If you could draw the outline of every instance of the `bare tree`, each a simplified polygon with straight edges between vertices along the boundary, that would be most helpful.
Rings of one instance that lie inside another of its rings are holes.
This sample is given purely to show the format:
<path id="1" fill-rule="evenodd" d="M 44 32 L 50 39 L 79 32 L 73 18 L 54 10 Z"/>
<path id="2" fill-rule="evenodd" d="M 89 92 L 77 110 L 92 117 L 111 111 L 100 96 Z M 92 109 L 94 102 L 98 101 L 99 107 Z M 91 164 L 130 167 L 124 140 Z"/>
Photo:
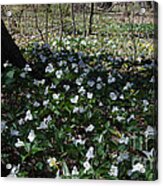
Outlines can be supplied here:
<path id="1" fill-rule="evenodd" d="M 45 27 L 46 39 L 46 43 L 48 43 L 48 25 L 49 21 L 48 23 L 49 11 L 50 5 L 48 5 L 50 4 L 46 5 L 46 18 L 44 19 L 46 19 L 45 23 Z"/>
<path id="2" fill-rule="evenodd" d="M 2 19 L 1 22 L 1 55 L 2 65 L 5 63 L 8 61 L 9 62 L 15 66 L 20 67 L 18 68 L 23 68 L 25 66 L 26 62 L 26 61 L 22 55 L 18 47 L 15 43 L 10 34 L 9 34 L 7 29 Z M 2 67 L 2 71 L 3 69 L 3 65 Z"/>
<path id="3" fill-rule="evenodd" d="M 35 24 L 36 28 L 40 34 L 42 41 L 45 42 L 45 40 L 41 29 L 39 28 L 38 19 L 37 13 L 38 5 L 33 5 L 33 7 L 35 15 Z"/>
<path id="4" fill-rule="evenodd" d="M 58 4 L 59 8 L 60 18 L 60 43 L 62 41 L 63 33 L 64 26 L 63 23 L 63 18 L 62 5 L 60 4 Z"/>
<path id="5" fill-rule="evenodd" d="M 72 2 L 71 7 L 71 11 L 72 19 L 73 31 L 74 37 L 76 34 L 76 26 L 75 19 L 74 8 L 74 4 Z"/>
<path id="6" fill-rule="evenodd" d="M 86 38 L 87 33 L 86 22 L 86 15 L 85 8 L 86 6 L 84 2 L 83 5 L 83 25 L 84 29 L 83 27 L 84 31 L 84 35 Z"/>
<path id="7" fill-rule="evenodd" d="M 89 20 L 89 34 L 92 34 L 92 26 L 93 22 L 94 8 L 94 3 L 91 3 L 90 17 Z"/>

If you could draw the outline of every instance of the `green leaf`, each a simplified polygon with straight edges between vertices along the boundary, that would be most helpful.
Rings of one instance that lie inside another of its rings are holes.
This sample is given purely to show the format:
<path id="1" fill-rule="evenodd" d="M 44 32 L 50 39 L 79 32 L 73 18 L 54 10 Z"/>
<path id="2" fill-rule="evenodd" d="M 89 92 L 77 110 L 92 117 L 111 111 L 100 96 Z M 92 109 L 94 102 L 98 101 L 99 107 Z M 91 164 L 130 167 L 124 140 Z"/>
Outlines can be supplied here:
<path id="1" fill-rule="evenodd" d="M 8 72 L 7 72 L 6 76 L 11 79 L 14 77 L 15 71 L 16 70 L 12 70 Z"/>
<path id="2" fill-rule="evenodd" d="M 43 168 L 43 163 L 41 162 L 37 162 L 36 166 L 38 170 L 42 170 Z"/>
<path id="3" fill-rule="evenodd" d="M 31 151 L 31 152 L 33 155 L 36 154 L 36 153 L 44 150 L 43 148 L 37 147 L 34 145 L 33 144 Z"/>
<path id="4" fill-rule="evenodd" d="M 62 168 L 64 176 L 69 176 L 70 174 L 69 168 L 68 167 L 66 163 L 67 162 L 63 162 L 63 167 Z"/>
<path id="5" fill-rule="evenodd" d="M 27 153 L 28 152 L 29 153 L 31 148 L 31 144 L 29 143 L 25 143 L 25 146 L 24 147 Z"/>

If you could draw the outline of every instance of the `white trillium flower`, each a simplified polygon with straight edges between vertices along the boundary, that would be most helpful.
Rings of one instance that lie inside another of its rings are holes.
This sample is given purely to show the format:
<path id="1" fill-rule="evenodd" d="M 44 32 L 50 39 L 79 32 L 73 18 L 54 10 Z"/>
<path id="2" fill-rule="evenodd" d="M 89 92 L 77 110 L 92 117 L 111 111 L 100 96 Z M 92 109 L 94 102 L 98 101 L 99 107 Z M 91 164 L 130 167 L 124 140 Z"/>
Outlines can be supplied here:
<path id="1" fill-rule="evenodd" d="M 83 165 L 85 169 L 84 168 L 84 173 L 85 173 L 89 170 L 91 169 L 91 165 L 90 165 L 89 161 L 85 161 L 83 164 Z"/>
<path id="2" fill-rule="evenodd" d="M 42 85 L 46 84 L 45 83 L 45 79 L 43 79 L 38 82 Z"/>
<path id="3" fill-rule="evenodd" d="M 48 86 L 45 88 L 44 95 L 48 95 L 49 86 Z"/>
<path id="4" fill-rule="evenodd" d="M 38 131 L 40 129 L 47 129 L 48 127 L 49 122 L 52 120 L 51 114 L 50 116 L 49 114 L 47 118 L 44 118 L 44 119 L 41 123 L 39 127 L 37 127 Z"/>
<path id="5" fill-rule="evenodd" d="M 19 132 L 20 131 L 16 130 L 11 129 L 10 132 L 11 136 L 19 136 Z"/>
<path id="6" fill-rule="evenodd" d="M 149 104 L 148 100 L 143 100 L 143 103 L 144 107 L 147 107 Z"/>
<path id="7" fill-rule="evenodd" d="M 49 98 L 48 100 L 44 100 L 43 102 L 43 106 L 45 106 L 45 108 L 48 104 L 49 102 Z"/>
<path id="8" fill-rule="evenodd" d="M 79 113 L 84 113 L 85 111 L 86 110 L 82 107 L 79 107 Z"/>
<path id="9" fill-rule="evenodd" d="M 86 140 L 82 140 L 81 137 L 80 135 L 78 139 L 75 139 L 73 136 L 72 140 L 74 145 L 77 146 L 78 144 L 83 145 L 85 144 Z"/>
<path id="10" fill-rule="evenodd" d="M 133 168 L 131 172 L 136 172 L 145 173 L 145 168 L 143 164 L 139 163 L 138 163 L 134 165 L 133 164 Z"/>
<path id="11" fill-rule="evenodd" d="M 52 83 L 50 87 L 50 89 L 55 89 L 56 87 L 57 86 Z"/>
<path id="12" fill-rule="evenodd" d="M 25 145 L 23 141 L 21 141 L 18 137 L 16 144 L 15 142 L 15 147 L 20 148 L 18 147 L 23 147 Z"/>
<path id="13" fill-rule="evenodd" d="M 122 93 L 119 98 L 123 100 L 124 99 L 124 95 Z"/>
<path id="14" fill-rule="evenodd" d="M 30 64 L 26 64 L 24 68 L 24 71 L 27 72 L 33 71 L 32 70 L 32 68 L 28 65 Z"/>
<path id="15" fill-rule="evenodd" d="M 73 166 L 72 173 L 71 172 L 72 176 L 76 176 L 79 175 L 79 172 L 76 166 Z"/>
<path id="16" fill-rule="evenodd" d="M 95 81 L 100 82 L 102 81 L 102 78 L 101 77 L 97 77 L 97 80 Z"/>
<path id="17" fill-rule="evenodd" d="M 50 122 L 52 119 L 51 114 L 50 116 L 49 114 L 47 118 L 45 118 L 47 122 Z"/>
<path id="18" fill-rule="evenodd" d="M 129 141 L 129 137 L 125 137 L 123 133 L 122 136 L 119 140 L 120 145 L 121 144 L 123 144 L 127 145 Z"/>
<path id="19" fill-rule="evenodd" d="M 87 67 L 83 69 L 84 73 L 83 72 L 83 76 L 87 76 L 90 71 L 90 68 L 87 68 Z"/>
<path id="20" fill-rule="evenodd" d="M 57 94 L 55 93 L 52 95 L 53 99 L 58 100 L 60 95 L 59 93 Z"/>
<path id="21" fill-rule="evenodd" d="M 20 125 L 23 125 L 24 123 L 24 119 L 22 118 L 21 117 L 18 121 L 19 126 Z"/>
<path id="22" fill-rule="evenodd" d="M 63 61 L 59 61 L 58 64 L 60 67 L 63 66 L 64 62 L 63 64 Z"/>
<path id="23" fill-rule="evenodd" d="M 17 177 L 18 171 L 19 173 L 20 165 L 19 163 L 17 166 L 14 165 L 11 170 L 8 176 L 6 177 Z"/>
<path id="24" fill-rule="evenodd" d="M 82 93 L 80 94 L 84 95 L 86 91 L 82 85 L 78 91 L 78 93 Z"/>
<path id="25" fill-rule="evenodd" d="M 110 95 L 111 100 L 117 100 L 117 95 L 113 92 L 111 92 Z"/>
<path id="26" fill-rule="evenodd" d="M 43 129 L 47 129 L 48 127 L 47 123 L 44 121 L 42 121 L 39 127 L 37 127 L 38 130 Z"/>
<path id="27" fill-rule="evenodd" d="M 99 102 L 99 105 L 100 107 L 104 105 L 103 104 L 102 102 Z"/>
<path id="28" fill-rule="evenodd" d="M 89 160 L 94 158 L 94 147 L 91 146 L 88 150 L 86 154 L 86 157 L 88 161 L 89 161 Z"/>
<path id="29" fill-rule="evenodd" d="M 47 161 L 50 167 L 56 167 L 57 163 L 57 161 L 55 157 L 50 157 Z"/>
<path id="30" fill-rule="evenodd" d="M 118 107 L 117 106 L 113 106 L 112 111 L 112 112 L 116 112 L 119 111 Z"/>
<path id="31" fill-rule="evenodd" d="M 90 124 L 85 130 L 87 132 L 92 132 L 94 129 L 95 128 L 94 125 Z"/>
<path id="32" fill-rule="evenodd" d="M 116 80 L 116 78 L 110 75 L 108 77 L 108 84 L 114 83 Z"/>
<path id="33" fill-rule="evenodd" d="M 67 91 L 70 89 L 70 85 L 63 85 L 63 88 Z"/>
<path id="34" fill-rule="evenodd" d="M 155 153 L 154 155 L 155 149 L 153 148 L 149 151 L 143 151 L 143 152 L 146 156 L 148 160 L 152 161 L 154 157 Z"/>
<path id="35" fill-rule="evenodd" d="M 80 86 L 82 84 L 83 80 L 82 78 L 77 78 L 75 82 L 76 82 L 76 84 Z"/>
<path id="36" fill-rule="evenodd" d="M 71 103 L 77 104 L 76 103 L 78 102 L 79 96 L 77 94 L 75 97 L 70 99 Z"/>
<path id="37" fill-rule="evenodd" d="M 87 97 L 88 99 L 92 99 L 93 97 L 93 93 L 87 92 Z"/>
<path id="38" fill-rule="evenodd" d="M 79 107 L 75 107 L 74 106 L 73 113 L 77 113 L 79 111 Z"/>
<path id="39" fill-rule="evenodd" d="M 50 64 L 47 64 L 49 65 L 45 68 L 45 72 L 48 73 L 52 73 L 54 70 L 54 68 L 51 62 Z"/>
<path id="40" fill-rule="evenodd" d="M 81 41 L 81 45 L 82 45 L 86 46 L 86 42 L 87 41 L 83 40 Z"/>
<path id="41" fill-rule="evenodd" d="M 117 177 L 118 175 L 118 167 L 113 165 L 112 165 L 110 169 L 109 174 L 111 176 Z"/>
<path id="42" fill-rule="evenodd" d="M 91 80 L 90 80 L 86 83 L 91 87 L 93 87 L 95 85 L 95 81 Z"/>
<path id="43" fill-rule="evenodd" d="M 99 90 L 102 88 L 102 85 L 99 83 L 96 84 L 96 89 Z"/>
<path id="44" fill-rule="evenodd" d="M 8 66 L 10 66 L 9 62 L 7 61 L 2 65 L 6 68 Z"/>
<path id="45" fill-rule="evenodd" d="M 123 89 L 123 90 L 127 90 L 131 88 L 133 85 L 133 83 L 127 82 Z"/>
<path id="46" fill-rule="evenodd" d="M 60 79 L 62 77 L 63 73 L 63 71 L 61 70 L 57 70 L 55 74 L 58 79 Z"/>
<path id="47" fill-rule="evenodd" d="M 74 73 L 78 73 L 79 71 L 78 67 L 77 66 L 74 70 Z"/>
<path id="48" fill-rule="evenodd" d="M 135 119 L 135 117 L 133 113 L 127 120 L 128 124 L 131 120 Z"/>
<path id="49" fill-rule="evenodd" d="M 72 63 L 72 69 L 74 69 L 78 66 L 77 65 L 76 63 Z"/>
<path id="50" fill-rule="evenodd" d="M 145 132 L 144 133 L 145 137 L 148 138 L 150 136 L 154 136 L 156 133 L 155 129 L 151 126 L 148 126 Z"/>
<path id="51" fill-rule="evenodd" d="M 31 130 L 28 136 L 29 141 L 32 142 L 33 142 L 36 136 L 34 130 Z"/>
<path id="52" fill-rule="evenodd" d="M 31 98 L 31 94 L 29 93 L 25 96 L 29 99 Z"/>
<path id="53" fill-rule="evenodd" d="M 40 103 L 36 101 L 35 101 L 33 105 L 35 107 L 39 107 L 40 105 Z"/>
<path id="54" fill-rule="evenodd" d="M 26 115 L 24 120 L 26 121 L 31 120 L 29 121 L 33 120 L 33 117 L 30 110 L 29 109 L 26 113 Z"/>
<path id="55" fill-rule="evenodd" d="M 46 84 L 45 83 L 45 79 L 39 80 L 34 79 L 34 80 L 33 84 L 37 86 L 42 85 Z"/>

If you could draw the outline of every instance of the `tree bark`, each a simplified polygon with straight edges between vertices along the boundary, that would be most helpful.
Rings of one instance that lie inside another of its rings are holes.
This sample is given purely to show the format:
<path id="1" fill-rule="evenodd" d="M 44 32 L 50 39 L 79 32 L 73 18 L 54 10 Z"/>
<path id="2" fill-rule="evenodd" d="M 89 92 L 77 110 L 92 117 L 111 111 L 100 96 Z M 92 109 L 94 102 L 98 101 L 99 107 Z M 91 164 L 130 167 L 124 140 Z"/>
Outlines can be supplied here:
<path id="1" fill-rule="evenodd" d="M 71 6 L 71 10 L 72 18 L 73 32 L 74 36 L 76 35 L 76 28 L 75 17 L 74 8 L 74 4 L 72 2 Z"/>
<path id="2" fill-rule="evenodd" d="M 91 3 L 91 10 L 90 14 L 89 27 L 89 34 L 92 34 L 92 25 L 93 21 L 94 7 L 94 3 Z"/>
<path id="3" fill-rule="evenodd" d="M 33 5 L 33 9 L 35 16 L 35 26 L 38 31 L 43 42 L 45 43 L 45 41 L 42 31 L 39 27 L 38 18 L 37 14 L 38 10 L 38 5 Z"/>
<path id="4" fill-rule="evenodd" d="M 60 43 L 62 42 L 63 32 L 64 27 L 63 29 L 64 26 L 63 21 L 63 16 L 62 7 L 60 3 L 59 5 L 60 19 Z"/>
<path id="5" fill-rule="evenodd" d="M 48 43 L 48 32 L 49 18 L 49 13 L 50 5 L 46 5 L 46 18 L 45 23 L 47 24 L 45 24 L 46 38 L 46 43 Z"/>
<path id="6" fill-rule="evenodd" d="M 8 31 L 2 19 L 1 20 L 1 58 L 2 64 L 1 62 L 2 68 L 1 68 L 3 72 L 4 67 L 3 69 L 3 64 L 7 62 L 7 61 L 13 65 L 13 66 L 17 66 L 17 67 L 21 68 L 25 67 L 26 61 L 22 55 L 18 47 L 15 43 Z"/>
<path id="7" fill-rule="evenodd" d="M 86 15 L 85 10 L 85 3 L 83 3 L 83 26 L 84 32 L 84 36 L 85 38 L 87 34 L 86 21 L 86 17 L 85 13 Z"/>

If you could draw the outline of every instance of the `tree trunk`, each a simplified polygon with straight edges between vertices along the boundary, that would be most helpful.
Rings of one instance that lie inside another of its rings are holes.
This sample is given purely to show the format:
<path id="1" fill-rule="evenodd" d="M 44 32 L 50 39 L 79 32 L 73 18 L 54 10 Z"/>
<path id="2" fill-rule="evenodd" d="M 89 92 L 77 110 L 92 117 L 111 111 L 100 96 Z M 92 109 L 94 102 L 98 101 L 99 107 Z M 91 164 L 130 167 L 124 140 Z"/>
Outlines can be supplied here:
<path id="1" fill-rule="evenodd" d="M 84 36 L 85 38 L 87 34 L 86 21 L 85 8 L 85 3 L 83 3 L 83 25 L 84 29 L 83 27 L 84 31 Z"/>
<path id="2" fill-rule="evenodd" d="M 6 28 L 4 23 L 2 19 L 1 21 L 1 58 L 2 64 L 1 62 L 2 68 L 1 68 L 3 71 L 3 64 L 7 62 L 7 61 L 13 65 L 13 66 L 17 66 L 17 67 L 21 68 L 25 67 L 26 61 L 22 55 L 18 47 L 15 43 L 11 36 Z"/>
<path id="3" fill-rule="evenodd" d="M 46 16 L 45 25 L 46 39 L 46 43 L 48 43 L 48 31 L 49 17 L 49 13 L 50 5 L 46 5 Z"/>
<path id="4" fill-rule="evenodd" d="M 45 41 L 42 31 L 39 27 L 38 18 L 37 14 L 38 10 L 38 5 L 33 5 L 33 9 L 35 16 L 35 26 L 39 33 L 43 42 L 45 43 Z"/>
<path id="5" fill-rule="evenodd" d="M 75 19 L 74 8 L 74 4 L 72 2 L 71 6 L 71 10 L 72 18 L 73 32 L 74 36 L 76 35 L 76 26 Z"/>
<path id="6" fill-rule="evenodd" d="M 63 28 L 64 30 L 63 26 L 64 28 L 63 21 L 63 16 L 62 7 L 60 3 L 59 5 L 60 19 L 60 43 L 62 42 L 63 32 Z"/>
<path id="7" fill-rule="evenodd" d="M 93 21 L 94 7 L 94 3 L 91 3 L 91 10 L 90 14 L 89 27 L 89 34 L 92 34 L 92 25 Z"/>

